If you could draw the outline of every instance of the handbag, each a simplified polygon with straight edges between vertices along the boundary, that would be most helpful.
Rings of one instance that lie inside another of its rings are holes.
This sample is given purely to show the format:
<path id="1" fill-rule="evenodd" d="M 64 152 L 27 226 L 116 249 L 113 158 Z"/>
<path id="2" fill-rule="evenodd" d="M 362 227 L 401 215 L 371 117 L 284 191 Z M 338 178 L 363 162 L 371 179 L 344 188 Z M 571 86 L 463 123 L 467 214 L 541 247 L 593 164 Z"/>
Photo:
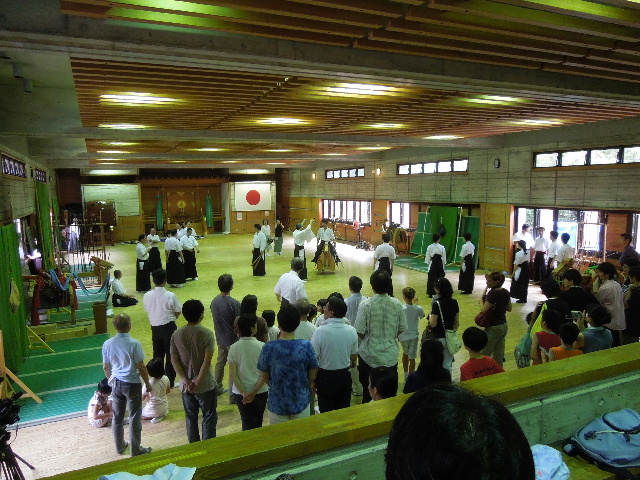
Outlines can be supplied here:
<path id="1" fill-rule="evenodd" d="M 476 325 L 483 328 L 487 328 L 492 326 L 492 322 L 495 314 L 495 307 L 493 304 L 490 309 L 485 312 L 482 312 L 476 315 L 475 320 Z"/>
<path id="2" fill-rule="evenodd" d="M 446 345 L 449 352 L 453 355 L 459 351 L 463 347 L 463 343 L 456 330 L 445 330 L 446 340 Z"/>

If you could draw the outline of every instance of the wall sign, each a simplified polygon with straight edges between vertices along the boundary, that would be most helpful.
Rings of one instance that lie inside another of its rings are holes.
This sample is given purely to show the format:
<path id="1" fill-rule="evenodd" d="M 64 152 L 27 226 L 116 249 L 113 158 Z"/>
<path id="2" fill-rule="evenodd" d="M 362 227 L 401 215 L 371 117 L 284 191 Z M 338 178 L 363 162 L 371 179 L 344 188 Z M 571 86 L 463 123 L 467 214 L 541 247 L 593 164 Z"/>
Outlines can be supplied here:
<path id="1" fill-rule="evenodd" d="M 2 174 L 9 176 L 26 179 L 27 177 L 26 163 L 20 161 L 6 155 L 2 154 L 1 158 L 2 162 Z"/>

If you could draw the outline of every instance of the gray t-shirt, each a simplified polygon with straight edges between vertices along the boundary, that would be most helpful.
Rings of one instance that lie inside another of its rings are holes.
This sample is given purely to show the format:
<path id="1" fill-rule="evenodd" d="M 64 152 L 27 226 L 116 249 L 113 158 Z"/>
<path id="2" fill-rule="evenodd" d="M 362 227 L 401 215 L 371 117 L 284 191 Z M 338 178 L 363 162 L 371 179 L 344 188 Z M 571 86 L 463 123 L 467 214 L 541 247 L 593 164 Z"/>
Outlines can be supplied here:
<path id="1" fill-rule="evenodd" d="M 178 354 L 186 376 L 192 381 L 198 376 L 205 357 L 206 352 L 214 353 L 215 349 L 215 342 L 213 332 L 200 324 L 194 325 L 187 324 L 174 332 L 171 338 L 170 351 L 171 354 Z M 190 393 L 201 393 L 210 391 L 216 388 L 217 384 L 210 368 L 196 390 Z M 181 391 L 185 391 L 185 386 L 181 378 Z"/>
<path id="2" fill-rule="evenodd" d="M 212 313 L 217 345 L 221 347 L 227 347 L 233 344 L 237 341 L 237 336 L 234 330 L 234 324 L 235 320 L 240 314 L 240 302 L 228 295 L 218 295 L 212 300 L 210 308 Z"/>

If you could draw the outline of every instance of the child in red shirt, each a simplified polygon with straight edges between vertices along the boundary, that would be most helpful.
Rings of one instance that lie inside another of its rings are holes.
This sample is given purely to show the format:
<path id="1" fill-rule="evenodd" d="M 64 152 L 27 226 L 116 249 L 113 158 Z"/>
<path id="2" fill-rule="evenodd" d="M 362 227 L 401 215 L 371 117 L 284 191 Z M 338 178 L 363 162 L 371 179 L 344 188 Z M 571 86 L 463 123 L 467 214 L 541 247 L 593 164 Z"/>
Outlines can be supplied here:
<path id="1" fill-rule="evenodd" d="M 469 327 L 463 332 L 462 339 L 465 347 L 469 353 L 470 359 L 460 367 L 461 376 L 460 380 L 464 381 L 494 374 L 506 371 L 490 357 L 484 356 L 481 352 L 488 342 L 488 337 L 484 330 L 477 327 Z"/>

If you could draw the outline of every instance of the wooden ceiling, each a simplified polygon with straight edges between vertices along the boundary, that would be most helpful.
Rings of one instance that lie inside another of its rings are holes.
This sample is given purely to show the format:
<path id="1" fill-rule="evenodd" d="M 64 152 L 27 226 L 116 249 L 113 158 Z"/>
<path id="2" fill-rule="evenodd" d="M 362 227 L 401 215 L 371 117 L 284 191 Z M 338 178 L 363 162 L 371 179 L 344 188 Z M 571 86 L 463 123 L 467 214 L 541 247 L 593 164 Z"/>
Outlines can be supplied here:
<path id="1" fill-rule="evenodd" d="M 344 82 L 296 76 L 287 72 L 272 74 L 201 68 L 72 57 L 72 68 L 83 127 L 98 127 L 108 124 L 142 124 L 152 131 L 167 131 L 167 139 L 135 141 L 135 145 L 111 148 L 101 140 L 86 140 L 88 153 L 121 150 L 132 156 L 130 163 L 140 163 L 143 154 L 156 155 L 156 163 L 208 160 L 223 163 L 242 157 L 244 164 L 272 159 L 289 164 L 326 155 L 362 156 L 375 151 L 370 138 L 379 138 L 383 148 L 385 137 L 421 139 L 429 136 L 482 137 L 640 115 L 639 103 L 630 106 L 607 100 L 578 101 L 529 90 L 493 90 L 483 95 L 473 91 L 427 88 L 408 83 L 364 85 L 345 77 Z M 111 20 L 198 29 L 340 46 L 350 50 L 360 49 L 603 78 L 640 83 L 640 1 L 610 0 L 504 0 L 500 1 L 480 0 L 232 0 L 60 0 L 62 13 Z M 169 131 L 188 130 L 249 133 L 245 141 L 175 141 Z M 163 106 L 109 104 L 100 96 L 142 93 L 170 99 Z M 326 141 L 297 142 L 294 135 L 326 135 Z M 298 123 L 273 125 L 260 122 L 275 118 L 295 119 Z M 282 133 L 280 140 L 271 142 L 249 134 Z M 352 139 L 367 136 L 370 141 L 359 144 Z M 100 153 L 96 158 L 104 160 L 112 154 Z M 387 148 L 402 148 L 388 143 Z"/>
<path id="2" fill-rule="evenodd" d="M 434 0 L 191 0 L 60 0 L 61 11 L 67 14 L 258 36 L 436 58 L 441 58 L 638 82 L 640 78 L 640 3 L 636 0 Z"/>

